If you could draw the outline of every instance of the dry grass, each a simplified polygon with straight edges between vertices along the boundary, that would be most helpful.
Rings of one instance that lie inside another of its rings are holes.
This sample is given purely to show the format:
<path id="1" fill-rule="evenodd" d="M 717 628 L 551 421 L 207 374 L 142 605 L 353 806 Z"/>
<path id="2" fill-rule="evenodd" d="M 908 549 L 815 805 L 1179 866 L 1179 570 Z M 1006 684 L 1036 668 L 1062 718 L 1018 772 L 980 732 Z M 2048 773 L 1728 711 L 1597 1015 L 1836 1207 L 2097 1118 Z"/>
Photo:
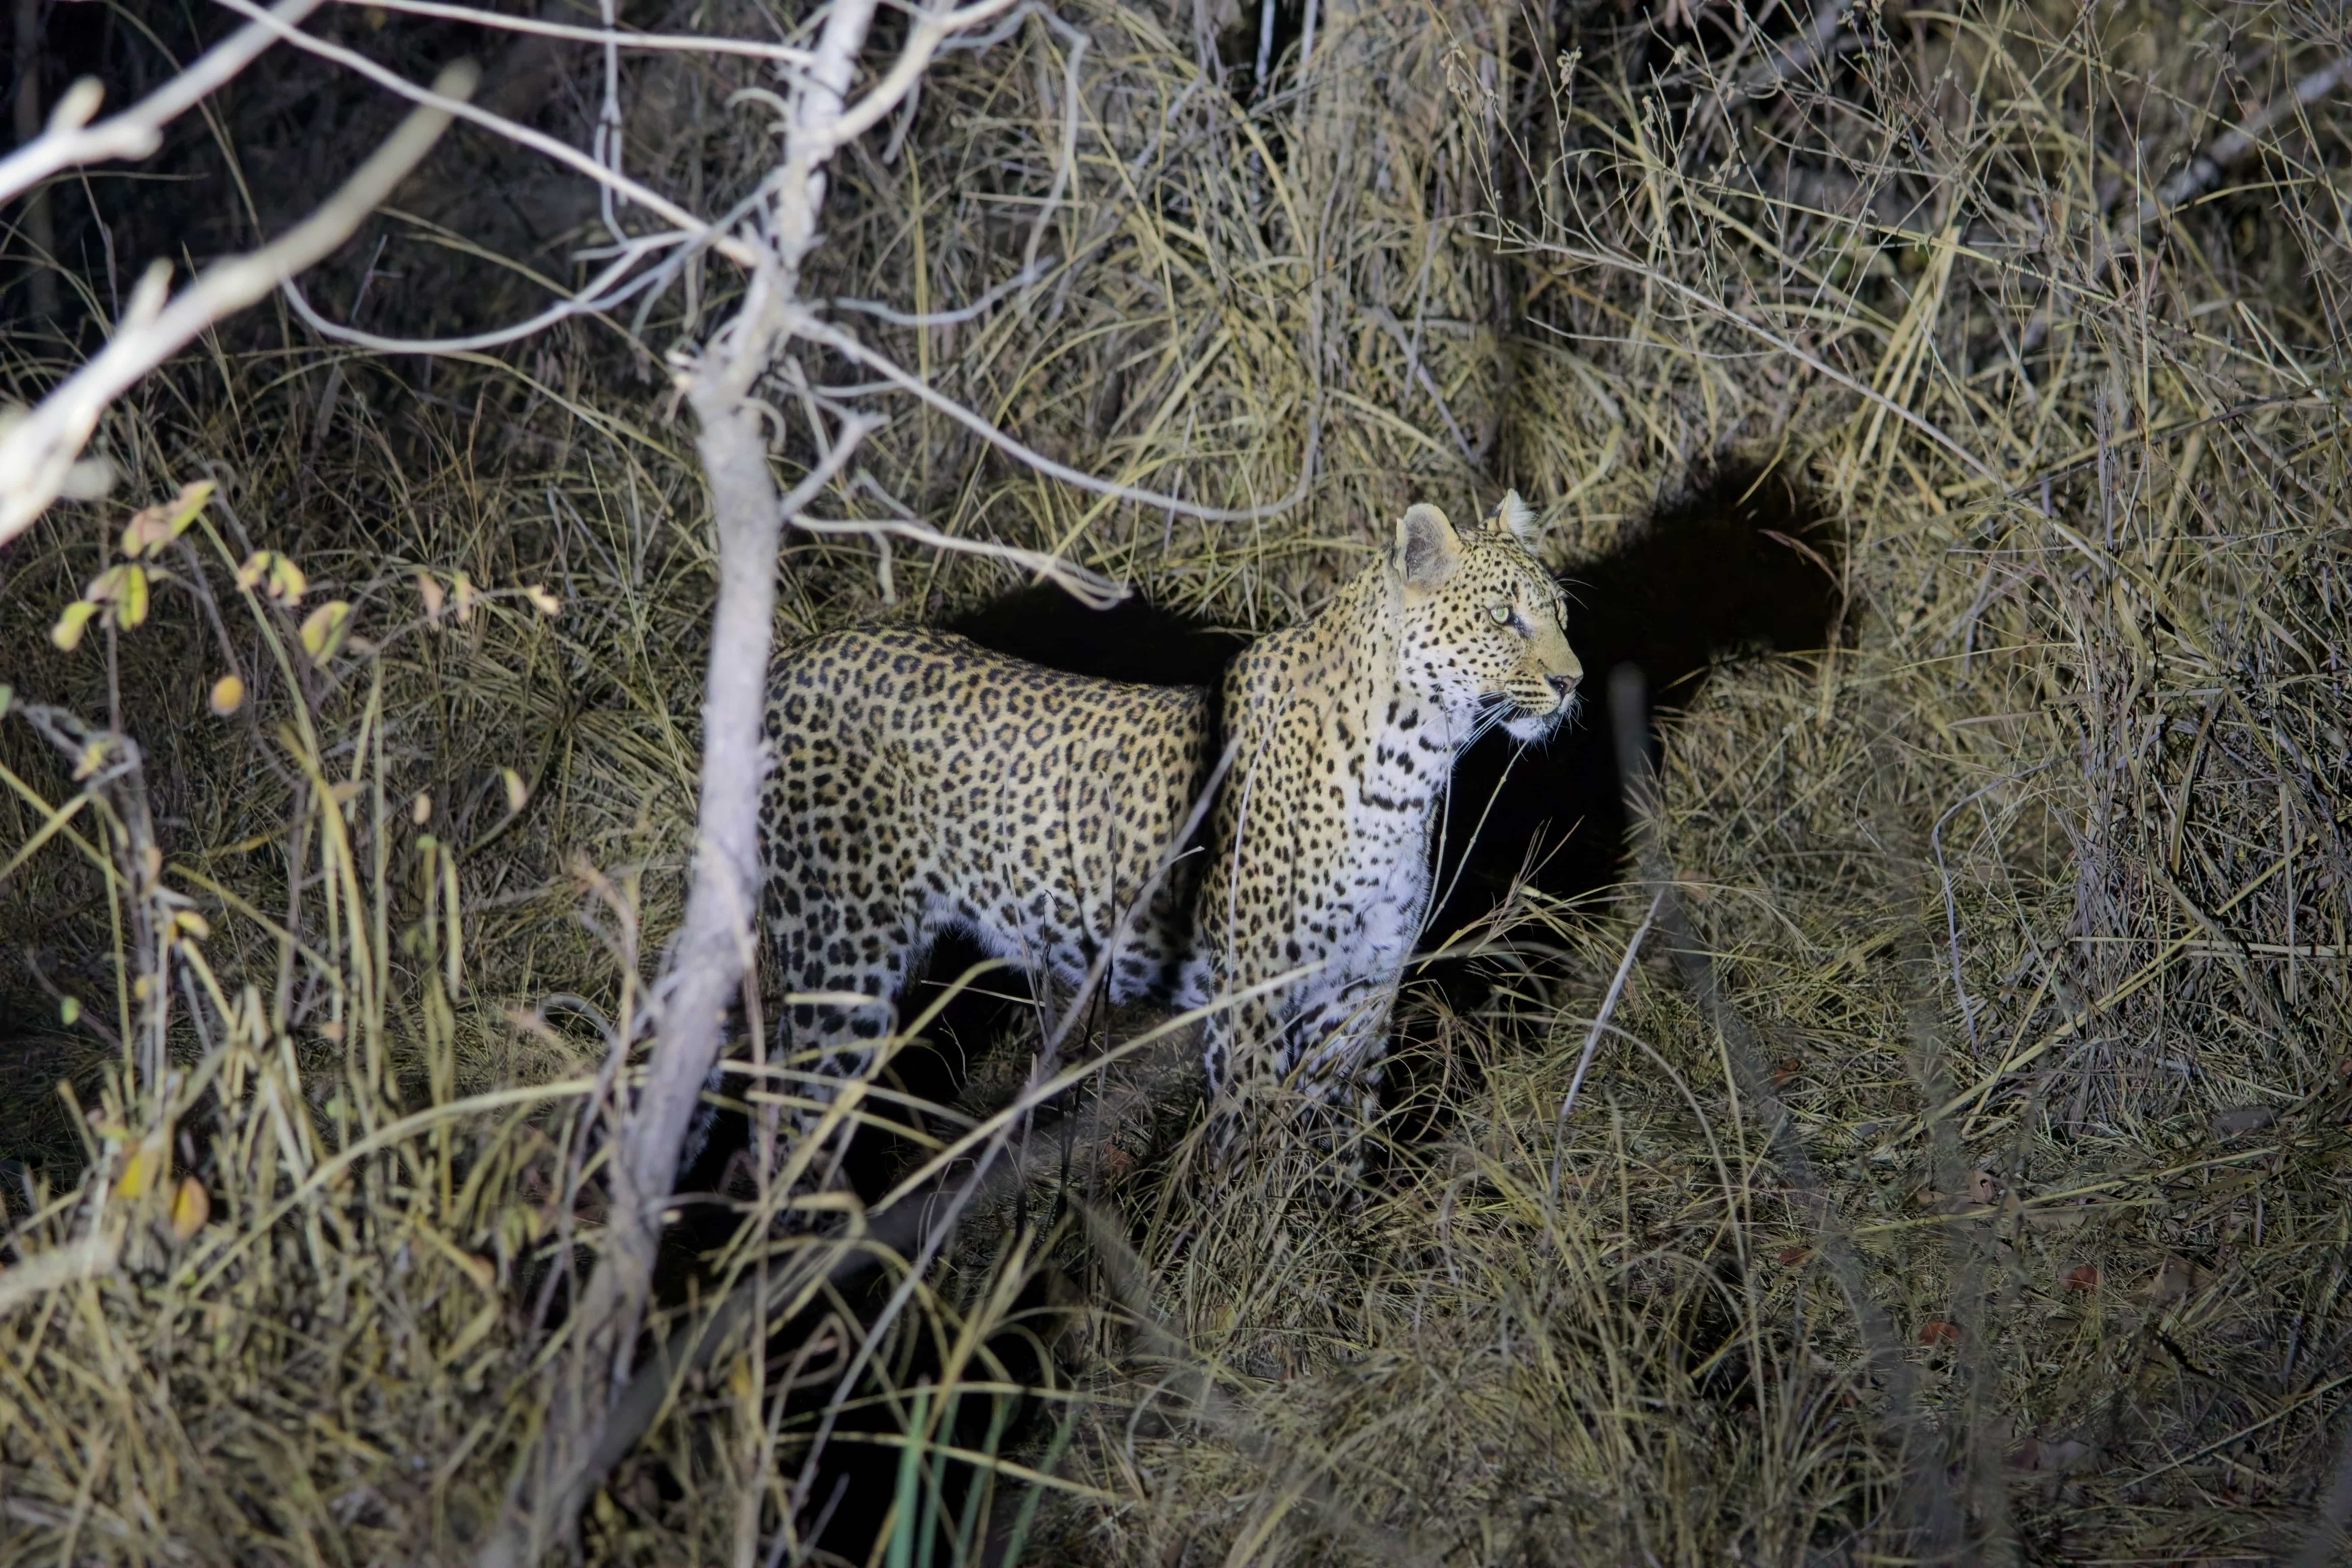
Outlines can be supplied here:
<path id="1" fill-rule="evenodd" d="M 1310 68 L 1242 103 L 1202 71 L 1203 10 L 1079 9 L 1087 47 L 1034 17 L 994 50 L 944 60 L 894 160 L 866 147 L 834 197 L 828 289 L 917 311 L 952 310 L 1039 263 L 1041 278 L 965 321 L 914 329 L 845 310 L 873 343 L 1051 458 L 1214 507 L 1299 501 L 1259 524 L 1205 524 L 1048 482 L 909 402 L 834 515 L 915 514 L 958 536 L 1058 552 L 1239 626 L 1295 619 L 1412 499 L 1467 509 L 1511 483 L 1544 506 L 1560 565 L 1603 548 L 1697 457 L 1735 445 L 1790 453 L 1847 521 L 1848 637 L 1817 659 L 1738 665 L 1672 725 L 1650 876 L 1670 875 L 1706 973 L 1651 933 L 1571 1113 L 1560 1102 L 1649 889 L 1603 910 L 1520 908 L 1511 982 L 1473 1016 L 1409 994 L 1422 1089 L 1364 1205 L 1334 1213 L 1296 1150 L 1213 1175 L 1151 1071 L 1106 1070 L 1118 1131 L 1076 1137 L 1082 1203 L 1057 1203 L 1059 1164 L 928 1269 L 880 1268 L 903 1305 L 872 1337 L 819 1320 L 835 1243 L 739 1244 L 697 1286 L 759 1268 L 805 1283 L 814 1316 L 692 1383 L 591 1510 L 588 1555 L 649 1563 L 800 1556 L 837 1470 L 807 1467 L 829 1407 L 890 1563 L 999 1557 L 1020 1515 L 1034 1562 L 1523 1563 L 2335 1560 L 2314 1519 L 2347 1510 L 2347 1225 L 2352 568 L 2342 497 L 2345 110 L 2304 103 L 2178 210 L 2138 209 L 2194 153 L 2335 56 L 2333 23 L 2295 9 L 1968 5 L 1943 12 L 1863 6 L 1831 59 L 1780 65 L 1789 22 L 1442 8 L 1321 18 Z M 7 883 L 8 984 L 44 1016 L 68 992 L 84 1021 L 13 1049 L 6 1124 L 36 1124 L 54 1193 L 11 1194 L 16 1264 L 121 1231 L 120 1261 L 0 1310 L 0 1562 L 447 1559 L 492 1516 L 534 1418 L 550 1286 L 597 1215 L 571 1194 L 605 1065 L 676 915 L 708 568 L 685 437 L 594 343 L 578 338 L 425 383 L 312 352 L 220 352 L 150 387 L 110 433 L 142 503 L 208 469 L 226 483 L 184 559 L 148 624 L 59 656 L 39 639 L 121 519 L 62 515 L 9 555 L 6 672 L 16 689 L 137 737 L 166 872 L 211 934 L 138 957 L 138 912 L 168 928 L 121 782 L 84 780 L 14 716 L 0 844 L 27 844 L 58 804 L 93 796 Z M 804 535 L 788 552 L 784 614 L 797 629 L 960 605 L 1014 580 L 1001 563 Z M 354 614 L 354 640 L 321 666 L 296 651 L 299 618 L 233 583 L 252 547 L 281 548 Z M 131 1156 L 160 1127 L 211 1203 L 192 1240 L 163 1240 Z M 644 169 L 724 190 L 753 157 L 698 121 Z M 170 974 L 172 1079 L 135 1072 L 142 974 Z M 716 104 L 730 79 L 675 60 L 644 68 L 643 102 Z M 71 1067 L 100 1159 L 79 1175 L 47 1083 Z M 499 595 L 430 624 L 414 573 Z M 908 1522 L 965 1516 L 956 1484 L 998 1470 L 959 1544 Z M 252 689 L 238 717 L 208 717 L 205 690 L 233 658 Z M 1048 1388 L 1022 1426 L 989 1429 L 1007 1381 Z M 1021 1078 L 999 1058 L 963 1109 L 984 1118 Z"/>

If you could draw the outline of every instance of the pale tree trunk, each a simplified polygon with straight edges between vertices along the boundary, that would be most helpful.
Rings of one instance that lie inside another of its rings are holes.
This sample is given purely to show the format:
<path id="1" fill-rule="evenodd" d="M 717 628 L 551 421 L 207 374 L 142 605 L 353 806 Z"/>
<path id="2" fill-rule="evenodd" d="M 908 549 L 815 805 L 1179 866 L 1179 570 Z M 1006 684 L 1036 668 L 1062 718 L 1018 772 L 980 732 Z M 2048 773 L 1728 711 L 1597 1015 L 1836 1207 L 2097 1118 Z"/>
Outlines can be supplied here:
<path id="1" fill-rule="evenodd" d="M 824 462 L 788 497 L 780 497 L 769 466 L 765 428 L 751 393 L 781 348 L 787 312 L 824 200 L 824 165 L 837 145 L 845 100 L 876 0 L 836 0 L 794 99 L 793 122 L 745 304 L 683 378 L 683 388 L 701 426 L 697 444 L 712 497 L 719 576 L 707 685 L 696 850 L 685 916 L 658 997 L 658 1026 L 642 1091 L 621 1116 L 611 1163 L 612 1224 L 572 1319 L 571 1352 L 559 1365 L 538 1450 L 523 1475 L 520 1506 L 480 1559 L 487 1565 L 532 1562 L 563 1532 L 602 1476 L 596 1458 L 604 1415 L 625 1377 L 643 1318 L 679 1150 L 702 1086 L 719 1052 L 726 1007 L 751 966 L 760 871 L 761 733 L 772 640 L 778 545 L 784 523 L 836 472 L 863 430 L 852 423 Z"/>

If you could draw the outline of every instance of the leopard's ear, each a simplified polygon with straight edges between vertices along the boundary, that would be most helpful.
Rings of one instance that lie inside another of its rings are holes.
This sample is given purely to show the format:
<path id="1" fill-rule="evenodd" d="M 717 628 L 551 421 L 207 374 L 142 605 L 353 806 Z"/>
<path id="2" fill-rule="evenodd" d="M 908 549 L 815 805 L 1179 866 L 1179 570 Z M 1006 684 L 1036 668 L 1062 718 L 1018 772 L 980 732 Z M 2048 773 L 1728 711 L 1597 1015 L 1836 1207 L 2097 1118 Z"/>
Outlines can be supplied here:
<path id="1" fill-rule="evenodd" d="M 1540 533 L 1535 510 L 1523 500 L 1516 489 L 1507 491 L 1487 520 L 1487 527 L 1496 531 L 1507 533 L 1526 548 L 1532 550 L 1538 542 Z"/>
<path id="2" fill-rule="evenodd" d="M 1461 558 L 1462 546 L 1460 538 L 1441 510 L 1425 502 L 1410 507 L 1397 523 L 1393 562 L 1408 588 L 1433 588 L 1450 575 Z"/>

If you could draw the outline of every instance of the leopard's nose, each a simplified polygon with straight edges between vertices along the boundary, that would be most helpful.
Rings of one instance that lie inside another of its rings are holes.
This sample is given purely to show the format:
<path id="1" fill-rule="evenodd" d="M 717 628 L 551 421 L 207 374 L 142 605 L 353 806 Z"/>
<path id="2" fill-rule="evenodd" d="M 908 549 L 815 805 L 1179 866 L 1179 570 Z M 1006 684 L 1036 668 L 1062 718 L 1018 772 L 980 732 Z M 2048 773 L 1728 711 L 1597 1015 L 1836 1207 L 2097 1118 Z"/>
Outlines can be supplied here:
<path id="1" fill-rule="evenodd" d="M 1559 701 L 1566 702 L 1575 690 L 1580 679 L 1580 672 L 1567 674 L 1549 674 L 1545 678 Z"/>

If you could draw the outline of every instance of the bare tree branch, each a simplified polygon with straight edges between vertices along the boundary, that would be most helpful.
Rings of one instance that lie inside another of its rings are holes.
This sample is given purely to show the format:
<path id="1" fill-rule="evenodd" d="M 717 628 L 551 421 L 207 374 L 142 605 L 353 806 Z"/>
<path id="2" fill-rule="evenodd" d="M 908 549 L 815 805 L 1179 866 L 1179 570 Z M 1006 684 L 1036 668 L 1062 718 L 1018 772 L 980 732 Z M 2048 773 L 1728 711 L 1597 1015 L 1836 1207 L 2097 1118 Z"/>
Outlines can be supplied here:
<path id="1" fill-rule="evenodd" d="M 238 30 L 128 110 L 93 126 L 88 123 L 102 100 L 102 88 L 94 79 L 83 78 L 67 90 L 43 135 L 0 160 L 0 201 L 5 201 L 37 183 L 65 169 L 113 159 L 147 157 L 161 145 L 161 128 L 238 74 L 276 39 L 278 26 L 290 26 L 316 9 L 322 0 L 282 0 L 268 14 L 269 23 L 257 21 Z"/>
<path id="2" fill-rule="evenodd" d="M 216 0 L 296 47 L 349 68 L 399 95 L 476 124 L 582 174 L 634 202 L 662 221 L 695 236 L 703 233 L 709 226 L 684 208 L 645 185 L 616 174 L 580 150 L 546 134 L 433 89 L 423 88 L 357 53 L 307 34 L 246 0 Z M 747 267 L 758 263 L 753 247 L 740 239 L 722 237 L 715 243 L 722 252 Z"/>
<path id="3" fill-rule="evenodd" d="M 2352 73 L 2352 55 L 2341 57 L 2298 79 L 2292 93 L 2282 94 L 2244 122 L 2215 138 L 2181 170 L 2161 184 L 2154 195 L 2141 201 L 2137 216 L 2142 228 L 2154 225 L 2164 214 L 2210 191 L 2225 171 L 2252 153 L 2284 121 L 2333 93 Z"/>
<path id="4" fill-rule="evenodd" d="M 685 917 L 658 998 L 658 1027 L 642 1089 L 614 1132 L 611 1221 L 604 1248 L 581 1295 L 538 1447 L 520 1478 L 523 1505 L 480 1556 L 484 1565 L 532 1562 L 569 1524 L 620 1447 L 607 1436 L 614 1393 L 626 1383 L 662 1230 L 662 1215 L 688 1121 L 720 1045 L 723 1014 L 752 961 L 753 917 L 758 893 L 762 718 L 771 656 L 778 549 L 782 527 L 841 470 L 871 421 L 849 416 L 822 463 L 787 498 L 777 495 L 755 386 L 805 315 L 793 306 L 825 194 L 825 165 L 836 149 L 905 98 L 944 37 L 1007 10 L 1013 0 L 917 13 L 896 67 L 851 110 L 847 91 L 875 8 L 875 0 L 835 0 L 788 110 L 783 163 L 761 185 L 766 206 L 734 239 L 754 260 L 744 307 L 700 355 L 676 355 L 682 387 L 703 428 L 697 443 L 713 497 L 719 576 L 706 696 L 697 849 Z"/>
<path id="5" fill-rule="evenodd" d="M 302 223 L 257 251 L 216 263 L 167 304 L 168 263 L 158 262 L 142 279 L 108 346 L 47 396 L 36 409 L 0 424 L 0 544 L 24 530 L 62 492 L 102 412 L 117 396 L 211 325 L 262 298 L 286 278 L 316 263 L 338 247 L 431 149 L 452 118 L 444 107 L 417 109 L 337 193 Z M 446 104 L 471 93 L 479 74 L 470 60 L 452 67 L 436 82 L 435 96 Z"/>

